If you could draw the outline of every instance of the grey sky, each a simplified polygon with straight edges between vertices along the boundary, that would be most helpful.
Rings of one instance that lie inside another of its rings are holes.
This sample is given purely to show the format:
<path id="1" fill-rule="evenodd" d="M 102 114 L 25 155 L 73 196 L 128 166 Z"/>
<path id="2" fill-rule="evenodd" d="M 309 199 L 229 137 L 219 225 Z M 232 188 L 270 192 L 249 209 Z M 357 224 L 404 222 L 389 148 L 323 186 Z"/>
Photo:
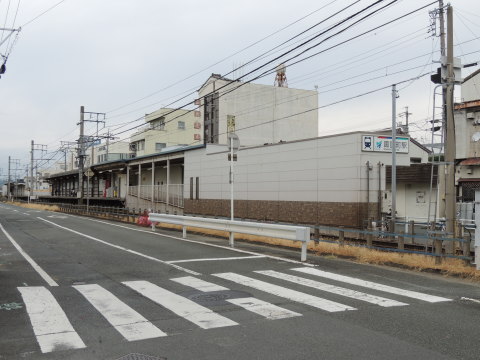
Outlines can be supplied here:
<path id="1" fill-rule="evenodd" d="M 236 65 L 245 63 L 353 2 L 344 0 L 298 0 L 294 2 L 262 1 L 245 0 L 241 1 L 207 0 L 202 2 L 183 0 L 172 2 L 148 0 L 67 0 L 23 28 L 8 60 L 7 71 L 0 80 L 0 122 L 1 126 L 0 165 L 4 176 L 7 172 L 9 155 L 25 166 L 29 161 L 30 140 L 47 145 L 51 154 L 58 148 L 61 141 L 75 141 L 78 137 L 79 108 L 83 104 L 87 111 L 107 112 L 107 126 L 132 121 L 199 87 L 212 72 L 226 74 Z M 429 11 L 436 7 L 431 6 L 393 24 L 288 68 L 287 75 L 289 87 L 311 89 L 318 85 L 320 135 L 360 129 L 376 129 L 391 126 L 391 91 L 387 89 L 340 104 L 322 107 L 331 103 L 412 78 L 436 68 L 432 61 L 438 58 L 439 40 L 428 35 Z M 455 44 L 456 56 L 461 56 L 464 63 L 480 60 L 480 3 L 475 0 L 454 0 Z M 414 121 L 421 130 L 427 127 L 426 121 L 431 115 L 432 85 L 428 76 L 413 82 L 399 85 L 398 113 L 407 105 Z M 306 55 L 329 47 L 424 5 L 430 1 L 403 0 L 313 50 Z M 21 0 L 15 26 L 22 26 L 60 0 Z M 19 0 L 0 0 L 0 27 L 11 27 Z M 375 2 L 362 0 L 347 12 L 334 18 L 302 36 L 310 35 Z M 208 67 L 324 6 L 325 7 L 284 30 L 212 67 Z M 235 74 L 245 73 L 275 56 L 270 56 Z M 273 84 L 274 76 L 270 75 L 256 82 Z M 152 93 L 156 94 L 134 104 L 112 111 Z M 174 86 L 169 86 L 201 70 L 198 74 Z M 425 138 L 426 133 L 418 131 L 414 135 Z M 175 105 L 179 106 L 195 98 L 191 97 Z M 464 76 L 480 67 L 466 69 Z M 0 47 L 2 55 L 7 50 L 5 44 Z M 375 8 L 390 2 L 386 0 Z"/>

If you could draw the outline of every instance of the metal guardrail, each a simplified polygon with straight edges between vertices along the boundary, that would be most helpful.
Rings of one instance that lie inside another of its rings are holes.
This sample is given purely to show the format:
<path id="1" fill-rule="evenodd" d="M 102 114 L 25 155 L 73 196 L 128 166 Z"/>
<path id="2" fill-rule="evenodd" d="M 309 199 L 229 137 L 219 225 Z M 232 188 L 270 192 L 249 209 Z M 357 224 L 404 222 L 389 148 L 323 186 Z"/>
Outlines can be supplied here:
<path id="1" fill-rule="evenodd" d="M 152 223 L 152 230 L 155 231 L 155 222 L 173 224 L 182 226 L 183 232 L 183 237 L 186 238 L 187 227 L 203 228 L 228 232 L 230 233 L 229 240 L 230 247 L 234 247 L 234 233 L 238 233 L 276 238 L 298 241 L 302 241 L 301 250 L 301 261 L 306 261 L 307 255 L 307 247 L 310 240 L 310 227 L 282 225 L 254 222 L 194 217 L 190 216 L 184 216 L 170 215 L 155 213 L 149 213 L 149 219 Z"/>

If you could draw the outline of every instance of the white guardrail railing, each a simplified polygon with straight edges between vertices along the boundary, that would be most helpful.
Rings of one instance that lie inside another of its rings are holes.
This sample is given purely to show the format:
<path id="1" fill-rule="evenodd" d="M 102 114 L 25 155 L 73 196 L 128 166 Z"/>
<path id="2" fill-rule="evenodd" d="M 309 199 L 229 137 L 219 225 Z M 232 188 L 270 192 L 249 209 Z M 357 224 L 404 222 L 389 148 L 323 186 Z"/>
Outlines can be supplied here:
<path id="1" fill-rule="evenodd" d="M 306 261 L 307 255 L 307 247 L 310 240 L 310 227 L 305 227 L 273 224 L 220 219 L 206 218 L 187 216 L 172 215 L 155 213 L 149 213 L 149 219 L 152 223 L 152 230 L 155 231 L 155 223 L 165 223 L 178 225 L 182 226 L 183 232 L 183 238 L 186 238 L 187 227 L 205 228 L 215 230 L 230 232 L 229 242 L 230 246 L 234 248 L 234 233 L 247 234 L 298 241 L 302 241 L 301 250 L 301 261 Z"/>

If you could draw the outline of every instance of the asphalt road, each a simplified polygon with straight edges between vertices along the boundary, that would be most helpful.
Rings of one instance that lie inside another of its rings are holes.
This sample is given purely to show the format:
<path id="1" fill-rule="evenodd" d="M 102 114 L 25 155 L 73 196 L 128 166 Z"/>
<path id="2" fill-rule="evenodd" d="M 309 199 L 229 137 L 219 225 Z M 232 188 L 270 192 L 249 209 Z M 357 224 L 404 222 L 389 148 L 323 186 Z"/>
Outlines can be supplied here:
<path id="1" fill-rule="evenodd" d="M 31 210 L 0 203 L 0 359 L 194 359 L 480 359 L 480 286 L 463 281 L 381 267 L 355 264 L 348 261 L 309 256 L 309 264 L 297 262 L 300 252 L 238 243 L 235 251 L 227 247 L 227 240 L 190 235 L 185 242 L 179 232 L 152 232 L 147 228 L 63 214 Z"/>

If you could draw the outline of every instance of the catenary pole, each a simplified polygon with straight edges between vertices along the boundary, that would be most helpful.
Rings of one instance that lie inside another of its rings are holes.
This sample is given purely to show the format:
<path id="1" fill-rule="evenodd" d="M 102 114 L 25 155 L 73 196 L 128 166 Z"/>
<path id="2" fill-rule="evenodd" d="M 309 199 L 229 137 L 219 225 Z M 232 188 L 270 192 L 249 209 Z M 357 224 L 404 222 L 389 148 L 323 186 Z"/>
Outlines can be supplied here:
<path id="1" fill-rule="evenodd" d="M 80 120 L 79 124 L 80 126 L 80 132 L 78 148 L 78 160 L 79 164 L 78 169 L 79 173 L 78 182 L 78 188 L 79 186 L 78 193 L 79 195 L 78 204 L 83 204 L 83 182 L 84 160 L 84 106 L 80 106 Z"/>

